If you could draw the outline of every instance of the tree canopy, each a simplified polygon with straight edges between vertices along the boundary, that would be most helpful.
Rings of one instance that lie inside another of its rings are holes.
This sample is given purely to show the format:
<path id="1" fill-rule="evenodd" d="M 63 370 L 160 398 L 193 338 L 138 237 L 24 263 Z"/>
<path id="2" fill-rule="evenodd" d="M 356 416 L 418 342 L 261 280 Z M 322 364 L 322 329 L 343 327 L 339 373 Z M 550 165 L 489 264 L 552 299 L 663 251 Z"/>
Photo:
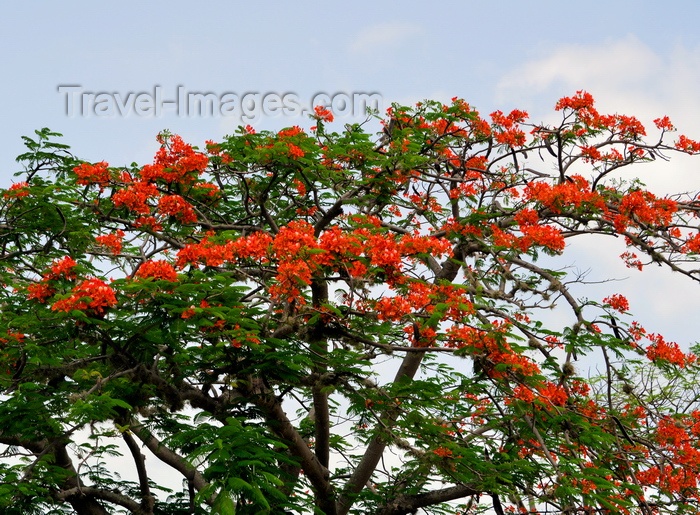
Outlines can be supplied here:
<path id="1" fill-rule="evenodd" d="M 160 148 L 151 164 L 120 166 L 80 161 L 46 128 L 27 138 L 19 181 L 0 193 L 0 390 L 0 442 L 6 449 L 0 462 L 0 505 L 7 513 L 148 514 L 320 513 L 329 515 L 435 513 L 700 513 L 700 415 L 696 354 L 633 320 L 627 299 L 617 292 L 603 298 L 578 298 L 571 290 L 583 278 L 567 273 L 571 238 L 622 238 L 628 248 L 620 258 L 634 270 L 658 264 L 697 283 L 700 239 L 696 193 L 657 196 L 627 171 L 629 166 L 700 151 L 700 143 L 677 133 L 668 117 L 656 118 L 652 136 L 635 116 L 600 114 L 589 93 L 579 92 L 557 102 L 558 125 L 532 124 L 523 110 L 482 116 L 462 99 L 398 106 L 336 132 L 332 112 L 317 106 L 312 127 L 257 132 L 248 126 L 200 150 L 167 131 L 159 135 Z M 589 376 L 591 359 L 603 364 L 599 376 Z M 545 323 L 553 309 L 561 324 Z"/>

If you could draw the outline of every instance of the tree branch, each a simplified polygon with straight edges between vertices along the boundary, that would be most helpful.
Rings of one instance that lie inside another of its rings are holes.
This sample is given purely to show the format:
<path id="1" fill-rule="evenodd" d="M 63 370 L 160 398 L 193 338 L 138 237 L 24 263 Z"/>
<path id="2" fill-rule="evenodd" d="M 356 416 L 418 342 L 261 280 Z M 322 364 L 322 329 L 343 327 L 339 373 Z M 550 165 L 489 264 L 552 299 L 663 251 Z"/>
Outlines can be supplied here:
<path id="1" fill-rule="evenodd" d="M 134 439 L 128 431 L 123 431 L 122 435 L 131 453 L 134 460 L 138 475 L 142 498 L 141 506 L 146 514 L 152 514 L 155 503 L 155 498 L 150 491 L 147 470 L 145 464 L 145 456 L 140 452 L 140 448 Z"/>
<path id="2" fill-rule="evenodd" d="M 291 452 L 301 460 L 301 467 L 317 494 L 319 501 L 319 508 L 327 515 L 336 515 L 336 509 L 333 488 L 330 482 L 328 469 L 322 465 L 318 458 L 309 448 L 306 442 L 296 430 L 284 411 L 280 401 L 268 387 L 259 378 L 255 378 L 250 387 L 254 389 L 250 396 L 254 403 L 263 411 L 267 424 L 273 431 L 290 445 Z"/>
<path id="3" fill-rule="evenodd" d="M 361 459 L 344 488 L 341 496 L 338 501 L 338 515 L 346 515 L 354 502 L 353 497 L 363 489 L 371 477 L 387 446 L 385 434 L 377 434 L 368 445 Z M 405 355 L 393 382 L 395 383 L 403 379 L 412 379 L 418 370 L 425 353 L 409 353 Z M 385 412 L 379 423 L 382 428 L 392 427 L 401 413 L 400 409 L 395 406 Z"/>
<path id="4" fill-rule="evenodd" d="M 194 487 L 197 491 L 201 491 L 210 486 L 201 473 L 178 454 L 173 451 L 160 442 L 145 426 L 135 420 L 131 420 L 129 425 L 131 430 L 156 457 L 182 474 Z M 211 505 L 215 501 L 213 496 L 205 501 Z"/>
<path id="5" fill-rule="evenodd" d="M 326 388 L 321 381 L 317 381 L 312 387 L 314 414 L 315 446 L 315 453 L 322 467 L 328 468 L 330 456 L 330 427 L 328 395 Z M 327 371 L 327 360 L 328 346 L 327 337 L 324 333 L 322 321 L 312 329 L 309 340 L 314 365 L 313 370 L 321 378 Z M 311 284 L 312 296 L 312 304 L 315 308 L 320 310 L 324 304 L 328 302 L 328 286 L 326 282 L 321 280 L 316 280 Z"/>
<path id="6" fill-rule="evenodd" d="M 362 458 L 347 482 L 338 501 L 338 515 L 346 515 L 353 503 L 353 497 L 363 489 L 373 474 L 387 446 L 385 435 L 377 434 L 368 445 Z M 461 267 L 461 263 L 464 258 L 465 248 L 462 244 L 455 246 L 453 250 L 453 258 L 446 260 L 435 276 L 434 282 L 446 280 L 452 282 L 456 277 Z M 417 372 L 426 353 L 406 353 L 393 381 L 395 383 L 401 380 L 411 380 Z M 398 407 L 389 408 L 380 420 L 379 425 L 384 428 L 392 427 L 402 412 Z"/>
<path id="7" fill-rule="evenodd" d="M 130 498 L 112 490 L 108 490 L 92 487 L 82 486 L 84 487 L 75 487 L 60 491 L 55 496 L 56 499 L 73 504 L 79 499 L 91 498 L 92 499 L 100 499 L 123 507 L 129 510 L 135 515 L 150 515 L 153 511 L 145 511 L 140 504 Z M 108 511 L 87 511 L 79 512 L 87 515 L 98 514 L 102 514 L 107 515 Z"/>
<path id="8" fill-rule="evenodd" d="M 66 497 L 65 500 L 69 502 L 78 515 L 108 515 L 106 509 L 91 495 L 86 492 L 86 488 L 82 483 L 66 449 L 65 445 L 56 444 L 54 454 L 56 460 L 56 464 L 69 472 L 65 480 L 66 491 L 74 492 L 74 494 Z M 132 499 L 125 498 L 132 502 L 138 506 Z"/>
<path id="9" fill-rule="evenodd" d="M 434 505 L 465 497 L 482 493 L 481 491 L 470 486 L 464 485 L 455 485 L 455 486 L 414 495 L 400 495 L 385 505 L 378 511 L 378 515 L 403 515 L 415 513 L 420 508 Z"/>

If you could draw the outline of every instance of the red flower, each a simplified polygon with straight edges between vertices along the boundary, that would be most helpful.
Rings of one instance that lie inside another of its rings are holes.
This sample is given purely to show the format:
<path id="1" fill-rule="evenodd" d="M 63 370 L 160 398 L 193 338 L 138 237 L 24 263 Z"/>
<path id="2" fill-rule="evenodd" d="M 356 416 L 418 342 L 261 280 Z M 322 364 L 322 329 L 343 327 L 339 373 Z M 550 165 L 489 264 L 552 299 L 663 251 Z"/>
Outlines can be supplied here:
<path id="1" fill-rule="evenodd" d="M 202 182 L 195 185 L 195 189 L 200 193 L 205 195 L 206 197 L 215 198 L 218 196 L 220 190 L 219 187 L 211 183 Z"/>
<path id="2" fill-rule="evenodd" d="M 30 194 L 29 189 L 29 184 L 26 182 L 20 182 L 18 183 L 12 184 L 10 188 L 4 193 L 4 198 L 20 198 L 28 196 Z"/>
<path id="3" fill-rule="evenodd" d="M 106 235 L 97 236 L 95 239 L 97 243 L 107 248 L 112 253 L 116 255 L 120 253 L 122 248 L 122 240 L 125 234 L 122 230 L 115 231 L 117 232 Z"/>
<path id="4" fill-rule="evenodd" d="M 314 110 L 316 117 L 323 121 L 329 123 L 334 121 L 334 117 L 331 111 L 325 107 L 319 105 L 314 107 Z"/>
<path id="5" fill-rule="evenodd" d="M 655 334 L 650 334 L 646 336 L 652 343 L 646 350 L 647 357 L 652 361 L 660 360 L 668 362 L 682 368 L 691 363 L 696 362 L 696 357 L 691 354 L 685 354 L 675 342 L 667 342 L 661 335 Z"/>
<path id="6" fill-rule="evenodd" d="M 634 218 L 637 222 L 655 225 L 661 225 L 666 226 L 671 224 L 672 220 L 672 215 L 678 210 L 678 205 L 676 201 L 666 198 L 658 198 L 650 192 L 641 190 L 637 190 L 624 195 L 620 201 L 619 208 L 621 214 L 625 216 L 628 221 Z"/>
<path id="7" fill-rule="evenodd" d="M 693 140 L 689 138 L 684 135 L 681 135 L 675 145 L 676 149 L 692 154 L 700 152 L 700 142 Z"/>
<path id="8" fill-rule="evenodd" d="M 658 129 L 670 131 L 674 130 L 674 127 L 670 120 L 668 116 L 663 116 L 665 117 L 655 119 L 653 121 L 655 125 Z"/>
<path id="9" fill-rule="evenodd" d="M 629 303 L 627 299 L 623 296 L 619 294 L 614 294 L 610 296 L 603 299 L 603 302 L 609 305 L 611 308 L 620 312 L 625 312 L 629 311 Z"/>
<path id="10" fill-rule="evenodd" d="M 197 221 L 197 216 L 191 204 L 179 195 L 165 195 L 159 200 L 158 207 L 161 214 L 172 216 L 176 217 L 181 223 L 193 223 Z"/>
<path id="11" fill-rule="evenodd" d="M 292 127 L 280 130 L 278 133 L 278 137 L 281 139 L 287 138 L 299 135 L 305 132 L 298 126 L 292 126 Z"/>
<path id="12" fill-rule="evenodd" d="M 568 395 L 562 386 L 549 382 L 546 383 L 546 384 L 538 388 L 540 399 L 550 403 L 556 406 L 564 406 L 568 399 Z"/>
<path id="13" fill-rule="evenodd" d="M 50 270 L 45 277 L 47 279 L 58 279 L 62 277 L 66 279 L 73 279 L 77 276 L 73 270 L 77 263 L 75 260 L 68 256 L 63 258 L 52 263 Z"/>
<path id="14" fill-rule="evenodd" d="M 591 94 L 582 90 L 577 91 L 575 96 L 571 97 L 564 97 L 559 100 L 555 106 L 555 110 L 571 109 L 576 111 L 583 110 L 592 109 L 594 104 L 594 100 Z"/>
<path id="15" fill-rule="evenodd" d="M 643 268 L 643 263 L 639 260 L 637 255 L 635 253 L 628 251 L 624 251 L 620 256 L 623 260 L 628 268 L 635 268 L 641 271 Z"/>
<path id="16" fill-rule="evenodd" d="M 97 314 L 101 314 L 108 308 L 116 305 L 117 301 L 115 294 L 112 288 L 103 281 L 96 278 L 92 278 L 84 281 L 74 287 L 69 297 L 58 301 L 52 306 L 52 310 L 56 311 L 69 312 L 75 310 L 85 311 L 90 310 Z"/>
<path id="17" fill-rule="evenodd" d="M 96 184 L 102 187 L 108 184 L 110 177 L 110 173 L 108 169 L 108 163 L 102 160 L 101 162 L 93 164 L 84 163 L 74 168 L 73 170 L 78 177 L 77 183 L 81 185 L 89 185 Z"/>
<path id="18" fill-rule="evenodd" d="M 143 227 L 149 229 L 153 231 L 160 231 L 162 228 L 162 226 L 154 216 L 140 216 L 134 220 L 133 225 L 135 228 L 139 228 Z"/>
<path id="19" fill-rule="evenodd" d="M 685 243 L 683 247 L 684 252 L 696 253 L 700 253 L 700 233 L 693 236 L 689 236 Z"/>
<path id="20" fill-rule="evenodd" d="M 535 398 L 533 391 L 528 387 L 521 384 L 517 386 L 514 390 L 513 395 L 515 398 L 527 403 L 533 402 Z"/>
<path id="21" fill-rule="evenodd" d="M 292 182 L 293 182 L 295 189 L 296 189 L 299 196 L 305 196 L 307 192 L 305 184 L 300 180 L 295 178 Z"/>
<path id="22" fill-rule="evenodd" d="M 305 154 L 303 150 L 299 147 L 298 146 L 291 143 L 288 143 L 288 149 L 290 157 L 297 159 L 303 157 L 304 157 Z"/>
<path id="23" fill-rule="evenodd" d="M 208 164 L 208 158 L 205 154 L 195 151 L 192 146 L 184 142 L 179 135 L 164 136 L 162 135 L 158 137 L 162 145 L 156 154 L 153 165 L 145 165 L 141 171 L 141 177 L 144 181 L 153 182 L 160 180 L 169 183 L 191 183 L 205 170 Z"/>
<path id="24" fill-rule="evenodd" d="M 312 249 L 319 247 L 314 233 L 314 227 L 310 224 L 304 221 L 292 221 L 286 226 L 281 228 L 273 243 L 273 249 L 279 259 L 288 259 L 291 257 L 296 257 L 299 252 L 302 248 Z"/>
<path id="25" fill-rule="evenodd" d="M 521 226 L 534 225 L 539 222 L 539 217 L 538 212 L 534 210 L 529 208 L 524 208 L 516 213 L 514 217 L 516 222 Z"/>
<path id="26" fill-rule="evenodd" d="M 438 447 L 432 451 L 434 454 L 438 456 L 443 458 L 447 458 L 452 457 L 453 453 L 451 450 L 445 447 Z"/>
<path id="27" fill-rule="evenodd" d="M 604 156 L 597 147 L 593 146 L 581 146 L 581 155 L 585 162 L 591 163 L 597 161 L 603 160 Z"/>
<path id="28" fill-rule="evenodd" d="M 563 251 L 565 247 L 565 241 L 561 231 L 557 228 L 549 225 L 531 225 L 521 227 L 523 235 L 519 243 L 520 248 L 525 251 L 532 245 L 539 245 L 555 252 L 559 253 Z"/>
<path id="29" fill-rule="evenodd" d="M 514 110 L 506 116 L 500 111 L 496 111 L 490 114 L 496 129 L 494 136 L 497 142 L 501 144 L 505 144 L 509 146 L 521 146 L 525 144 L 526 138 L 525 134 L 520 128 L 519 124 L 525 121 L 529 115 L 526 111 Z"/>
<path id="30" fill-rule="evenodd" d="M 47 284 L 42 282 L 32 284 L 27 287 L 28 294 L 27 299 L 34 299 L 41 303 L 45 303 L 48 298 L 52 296 L 55 292 L 55 290 Z"/>
<path id="31" fill-rule="evenodd" d="M 141 181 L 130 184 L 127 188 L 116 191 L 112 197 L 113 202 L 115 207 L 125 207 L 131 211 L 141 214 L 149 214 L 152 208 L 147 204 L 148 200 L 158 195 L 158 190 L 155 185 Z"/>
<path id="32" fill-rule="evenodd" d="M 396 297 L 384 297 L 378 300 L 375 307 L 379 320 L 391 320 L 395 321 L 399 320 L 412 311 L 411 303 L 403 297 L 398 296 Z"/>
<path id="33" fill-rule="evenodd" d="M 571 181 L 553 185 L 547 182 L 541 181 L 534 181 L 527 184 L 524 191 L 526 199 L 536 200 L 556 213 L 561 213 L 564 208 L 571 207 L 580 207 L 583 205 L 587 205 L 605 212 L 606 206 L 604 200 L 598 192 L 591 191 L 590 184 L 586 179 L 579 175 L 571 175 Z"/>
<path id="34" fill-rule="evenodd" d="M 162 260 L 153 260 L 151 261 L 147 261 L 141 264 L 136 273 L 136 276 L 142 278 L 151 278 L 168 281 L 177 281 L 177 272 L 171 264 Z"/>

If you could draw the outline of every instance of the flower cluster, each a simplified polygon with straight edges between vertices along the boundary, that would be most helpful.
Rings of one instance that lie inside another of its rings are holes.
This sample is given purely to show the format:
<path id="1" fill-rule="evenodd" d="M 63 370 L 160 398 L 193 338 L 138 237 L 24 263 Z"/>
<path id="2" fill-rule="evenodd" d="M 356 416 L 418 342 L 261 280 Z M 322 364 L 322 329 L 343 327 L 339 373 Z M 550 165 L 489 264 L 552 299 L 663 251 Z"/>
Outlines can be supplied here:
<path id="1" fill-rule="evenodd" d="M 121 253 L 123 243 L 123 239 L 125 235 L 124 230 L 119 229 L 111 234 L 97 236 L 95 239 L 96 243 L 104 247 L 109 250 L 112 254 L 117 255 Z"/>
<path id="2" fill-rule="evenodd" d="M 6 198 L 22 198 L 30 195 L 29 184 L 25 181 L 21 182 L 12 184 L 8 190 L 4 192 L 3 197 Z"/>
<path id="3" fill-rule="evenodd" d="M 189 244 L 178 251 L 175 263 L 177 267 L 198 264 L 210 266 L 220 266 L 243 259 L 252 259 L 262 263 L 277 262 L 277 284 L 273 289 L 274 296 L 287 295 L 294 297 L 300 295 L 302 289 L 310 284 L 314 273 L 322 267 L 356 276 L 367 274 L 368 266 L 381 271 L 390 279 L 399 277 L 405 258 L 418 258 L 424 253 L 438 256 L 451 254 L 451 243 L 446 239 L 419 235 L 415 233 L 398 236 L 390 233 L 373 233 L 362 227 L 347 232 L 336 226 L 331 226 L 316 237 L 313 225 L 303 220 L 295 220 L 280 228 L 274 238 L 262 231 L 218 244 L 206 237 L 200 243 Z"/>
<path id="4" fill-rule="evenodd" d="M 305 151 L 297 144 L 301 141 L 301 137 L 306 136 L 303 130 L 299 126 L 294 126 L 289 128 L 279 131 L 277 135 L 279 141 L 283 143 L 286 147 L 287 155 L 293 159 L 299 159 L 305 156 Z"/>
<path id="5" fill-rule="evenodd" d="M 78 177 L 77 184 L 84 185 L 97 185 L 103 188 L 110 182 L 111 174 L 108 168 L 108 163 L 104 161 L 94 164 L 84 163 L 74 168 L 73 171 Z"/>
<path id="6" fill-rule="evenodd" d="M 507 330 L 506 326 L 494 323 L 493 329 L 488 331 L 467 325 L 456 324 L 446 330 L 447 340 L 446 346 L 451 347 L 468 349 L 469 353 L 474 356 L 482 371 L 489 377 L 495 379 L 502 379 L 514 373 L 523 376 L 533 376 L 540 372 L 539 366 L 527 356 L 516 351 L 503 339 L 503 333 Z"/>
<path id="7" fill-rule="evenodd" d="M 580 137 L 603 130 L 609 130 L 612 134 L 622 138 L 634 140 L 646 135 L 646 130 L 642 123 L 634 117 L 616 114 L 612 115 L 601 115 L 594 106 L 595 102 L 591 94 L 581 90 L 571 97 L 564 97 L 557 102 L 555 109 L 572 111 L 582 124 L 573 132 L 576 136 Z"/>
<path id="8" fill-rule="evenodd" d="M 137 182 L 128 181 L 126 188 L 115 191 L 112 197 L 112 201 L 115 207 L 119 208 L 124 207 L 135 213 L 142 214 L 150 214 L 151 208 L 148 202 L 159 194 L 157 187 L 150 183 L 143 181 L 135 181 Z"/>
<path id="9" fill-rule="evenodd" d="M 624 232 L 627 226 L 632 224 L 636 225 L 645 224 L 643 225 L 665 226 L 670 224 L 673 218 L 673 214 L 677 212 L 678 206 L 674 200 L 665 198 L 658 198 L 650 192 L 641 190 L 636 190 L 630 192 L 623 196 L 619 203 L 619 215 L 614 217 L 613 222 L 618 232 Z"/>
<path id="10" fill-rule="evenodd" d="M 690 154 L 696 154 L 700 152 L 700 142 L 689 138 L 684 135 L 681 135 L 675 145 L 675 148 Z"/>
<path id="11" fill-rule="evenodd" d="M 322 106 L 315 106 L 314 109 L 315 116 L 320 120 L 330 123 L 334 121 L 334 116 L 330 110 Z"/>
<path id="12" fill-rule="evenodd" d="M 55 292 L 55 289 L 44 281 L 39 282 L 30 284 L 27 288 L 27 298 L 31 300 L 35 300 L 41 303 L 45 303 L 49 297 L 53 296 Z"/>
<path id="13" fill-rule="evenodd" d="M 497 143 L 506 145 L 510 147 L 514 147 L 523 146 L 526 141 L 526 136 L 520 125 L 528 118 L 528 113 L 524 111 L 516 110 L 511 111 L 508 115 L 504 115 L 500 110 L 492 113 L 491 116 L 494 126 L 494 137 Z"/>
<path id="14" fill-rule="evenodd" d="M 197 216 L 192 205 L 180 195 L 163 195 L 158 202 L 158 209 L 161 214 L 167 216 L 172 216 L 178 219 L 182 224 L 193 223 L 197 222 Z"/>
<path id="15" fill-rule="evenodd" d="M 38 282 L 30 284 L 27 288 L 27 298 L 31 300 L 35 300 L 41 303 L 47 302 L 48 298 L 52 296 L 56 293 L 55 281 L 66 280 L 71 281 L 77 277 L 75 270 L 77 263 L 74 259 L 69 256 L 54 261 L 42 275 L 42 279 Z"/>
<path id="16" fill-rule="evenodd" d="M 54 261 L 51 265 L 49 269 L 44 275 L 44 280 L 54 280 L 62 278 L 70 280 L 75 278 L 76 276 L 74 269 L 77 265 L 77 262 L 69 256 L 67 256 L 59 260 Z"/>
<path id="17" fill-rule="evenodd" d="M 692 354 L 687 354 L 682 351 L 677 343 L 673 342 L 667 342 L 660 334 L 646 334 L 647 339 L 652 343 L 646 349 L 646 355 L 652 361 L 664 361 L 682 368 L 696 361 L 696 356 Z"/>
<path id="18" fill-rule="evenodd" d="M 659 420 L 656 429 L 656 441 L 670 459 L 671 463 L 655 465 L 639 471 L 635 475 L 637 481 L 642 485 L 660 489 L 663 493 L 680 494 L 692 497 L 698 501 L 700 497 L 697 492 L 698 482 L 700 475 L 700 449 L 698 445 L 700 438 L 700 411 L 696 410 L 689 414 L 680 414 L 674 417 L 666 416 Z"/>
<path id="19" fill-rule="evenodd" d="M 177 273 L 174 267 L 169 263 L 163 260 L 150 260 L 141 264 L 136 272 L 136 276 L 142 278 L 151 278 L 159 280 L 171 281 L 172 282 L 177 281 Z"/>
<path id="20" fill-rule="evenodd" d="M 629 311 L 629 303 L 627 299 L 623 295 L 619 294 L 614 294 L 603 299 L 603 302 L 608 305 L 613 309 L 622 313 Z"/>
<path id="21" fill-rule="evenodd" d="M 179 135 L 162 135 L 158 138 L 162 145 L 155 157 L 153 164 L 143 166 L 140 172 L 141 179 L 147 182 L 153 182 L 162 181 L 166 183 L 193 183 L 208 165 L 208 159 L 205 154 L 195 151 L 192 146 L 184 142 Z"/>
<path id="22" fill-rule="evenodd" d="M 562 213 L 570 209 L 585 207 L 591 209 L 602 211 L 606 210 L 605 202 L 599 193 L 591 191 L 590 183 L 580 175 L 573 175 L 563 182 L 555 184 L 544 181 L 533 181 L 527 184 L 524 191 L 526 199 L 534 200 L 558 214 Z"/>
<path id="23" fill-rule="evenodd" d="M 70 312 L 74 310 L 84 311 L 88 311 L 94 314 L 103 314 L 107 308 L 113 307 L 117 304 L 117 300 L 114 290 L 102 280 L 95 278 L 90 278 L 81 282 L 74 287 L 68 297 L 57 301 L 52 305 L 52 310 L 63 312 Z"/>
<path id="24" fill-rule="evenodd" d="M 515 387 L 513 391 L 513 398 L 528 403 L 536 402 L 543 406 L 556 406 L 560 407 L 565 405 L 569 399 L 569 395 L 563 386 L 547 381 L 534 388 L 521 383 Z"/>
<path id="25" fill-rule="evenodd" d="M 224 243 L 217 243 L 206 237 L 199 243 L 187 245 L 178 251 L 175 265 L 180 268 L 190 265 L 202 264 L 215 267 L 240 259 L 253 259 L 263 262 L 267 262 L 273 238 L 264 232 L 257 232 L 233 240 L 229 240 Z"/>

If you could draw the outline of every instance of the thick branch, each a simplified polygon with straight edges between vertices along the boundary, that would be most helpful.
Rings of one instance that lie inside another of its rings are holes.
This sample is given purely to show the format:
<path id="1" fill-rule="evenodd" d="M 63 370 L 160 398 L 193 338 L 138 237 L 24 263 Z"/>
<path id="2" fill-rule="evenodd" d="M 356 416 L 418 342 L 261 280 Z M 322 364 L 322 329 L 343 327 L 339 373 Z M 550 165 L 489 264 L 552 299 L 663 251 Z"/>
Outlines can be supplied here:
<path id="1" fill-rule="evenodd" d="M 56 461 L 56 465 L 66 469 L 69 473 L 66 477 L 64 484 L 65 488 L 64 492 L 73 492 L 73 495 L 66 496 L 65 499 L 71 505 L 78 515 L 108 515 L 107 510 L 96 500 L 94 496 L 88 494 L 80 479 L 67 451 L 65 445 L 56 444 L 54 454 Z"/>
<path id="2" fill-rule="evenodd" d="M 322 467 L 328 468 L 330 456 L 330 427 L 328 394 L 325 387 L 321 381 L 317 381 L 312 388 L 314 412 L 315 446 L 315 453 Z M 323 330 L 323 324 L 319 323 L 312 331 L 309 339 L 312 353 L 312 359 L 314 363 L 314 372 L 321 376 L 327 372 L 327 338 Z M 320 310 L 323 305 L 328 302 L 328 286 L 326 282 L 318 280 L 313 282 L 311 286 L 312 294 L 312 303 L 315 308 Z"/>
<path id="3" fill-rule="evenodd" d="M 457 485 L 451 487 L 415 495 L 400 495 L 396 498 L 385 505 L 378 513 L 380 515 L 403 515 L 415 513 L 420 508 L 435 505 L 468 496 L 475 495 L 483 492 L 467 485 Z"/>
<path id="4" fill-rule="evenodd" d="M 341 197 L 321 218 L 314 226 L 314 233 L 318 236 L 321 232 L 332 221 L 338 216 L 343 213 L 342 207 L 345 201 L 345 197 Z"/>
<path id="5" fill-rule="evenodd" d="M 37 441 L 22 439 L 16 436 L 5 435 L 0 431 L 0 443 L 10 446 L 17 447 L 22 447 L 30 451 L 35 454 L 39 454 L 45 451 L 50 442 L 45 439 Z"/>
<path id="6" fill-rule="evenodd" d="M 140 452 L 140 448 L 130 433 L 125 431 L 121 434 L 131 453 L 135 463 L 138 475 L 142 499 L 141 505 L 144 513 L 152 514 L 155 503 L 155 497 L 151 494 L 149 484 L 147 470 L 145 464 L 145 456 Z"/>
<path id="7" fill-rule="evenodd" d="M 338 515 L 346 515 L 353 503 L 353 497 L 363 489 L 373 474 L 380 460 L 387 445 L 386 436 L 380 433 L 373 438 L 365 451 L 362 458 L 345 486 L 338 502 Z M 435 275 L 435 282 L 446 280 L 451 282 L 455 279 L 461 266 L 461 262 L 464 258 L 465 249 L 459 244 L 453 251 L 454 258 L 443 262 L 442 269 Z M 426 353 L 406 353 L 394 379 L 394 383 L 403 380 L 411 380 L 417 372 Z M 386 411 L 379 422 L 381 427 L 386 428 L 392 427 L 402 412 L 397 406 Z"/>
<path id="8" fill-rule="evenodd" d="M 112 490 L 106 490 L 93 487 L 87 487 L 75 487 L 58 492 L 55 496 L 58 500 L 69 502 L 75 506 L 76 499 L 100 499 L 116 505 L 122 506 L 135 515 L 148 515 L 153 511 L 145 511 L 137 502 L 130 498 Z M 87 515 L 98 514 L 102 514 L 107 515 L 107 512 L 101 506 L 99 511 L 79 511 L 79 513 Z"/>
<path id="9" fill-rule="evenodd" d="M 176 453 L 161 443 L 147 428 L 133 419 L 130 424 L 130 429 L 156 457 L 182 474 L 194 487 L 197 491 L 201 491 L 209 486 L 208 482 L 204 478 L 202 474 L 193 466 Z M 213 497 L 206 500 L 207 504 L 212 504 L 214 499 Z"/>
<path id="10" fill-rule="evenodd" d="M 345 486 L 343 493 L 338 502 L 338 515 L 346 515 L 353 503 L 352 497 L 363 489 L 369 480 L 381 458 L 387 445 L 386 435 L 378 434 L 371 440 L 362 458 Z M 394 382 L 404 379 L 412 379 L 418 370 L 425 354 L 421 353 L 410 353 L 405 355 L 401 365 L 395 377 Z M 387 428 L 393 426 L 402 411 L 397 406 L 386 412 L 380 420 L 380 427 Z"/>
<path id="11" fill-rule="evenodd" d="M 12 446 L 23 447 L 38 456 L 53 452 L 55 459 L 55 463 L 68 471 L 64 484 L 64 489 L 55 494 L 53 498 L 70 504 L 78 515 L 107 515 L 107 511 L 101 506 L 82 484 L 64 444 L 55 441 L 51 442 L 45 439 L 38 441 L 25 440 L 14 436 L 10 436 L 0 433 L 0 443 Z M 121 496 L 139 509 L 139 505 L 129 498 Z M 139 510 L 133 513 L 141 513 Z"/>
<path id="12" fill-rule="evenodd" d="M 301 466 L 306 476 L 317 493 L 319 502 L 319 508 L 327 515 L 336 515 L 336 509 L 333 489 L 330 482 L 328 469 L 322 465 L 316 455 L 309 448 L 306 442 L 296 430 L 284 411 L 278 398 L 263 383 L 261 379 L 256 379 L 253 386 L 256 391 L 257 395 L 251 395 L 252 399 L 263 412 L 268 425 L 274 432 L 288 443 L 291 451 L 301 462 Z"/>
<path id="13" fill-rule="evenodd" d="M 189 401 L 192 406 L 206 411 L 210 413 L 215 417 L 219 415 L 222 408 L 222 402 L 209 396 L 201 390 L 183 382 L 175 386 L 161 377 L 155 370 L 143 366 L 139 366 L 135 374 L 139 380 L 152 384 L 159 388 L 161 391 L 166 392 L 166 397 L 176 400 L 178 403 L 184 401 Z"/>

